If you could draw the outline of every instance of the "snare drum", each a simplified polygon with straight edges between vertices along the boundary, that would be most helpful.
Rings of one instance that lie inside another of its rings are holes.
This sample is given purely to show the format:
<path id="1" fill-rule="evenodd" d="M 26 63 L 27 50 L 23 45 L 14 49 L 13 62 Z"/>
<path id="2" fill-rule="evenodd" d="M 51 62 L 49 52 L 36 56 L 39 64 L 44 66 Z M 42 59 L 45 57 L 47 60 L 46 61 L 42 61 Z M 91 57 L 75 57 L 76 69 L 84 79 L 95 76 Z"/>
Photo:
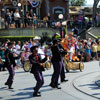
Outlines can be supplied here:
<path id="1" fill-rule="evenodd" d="M 31 68 L 31 65 L 29 60 L 26 60 L 24 63 L 23 68 L 25 72 L 29 72 Z"/>

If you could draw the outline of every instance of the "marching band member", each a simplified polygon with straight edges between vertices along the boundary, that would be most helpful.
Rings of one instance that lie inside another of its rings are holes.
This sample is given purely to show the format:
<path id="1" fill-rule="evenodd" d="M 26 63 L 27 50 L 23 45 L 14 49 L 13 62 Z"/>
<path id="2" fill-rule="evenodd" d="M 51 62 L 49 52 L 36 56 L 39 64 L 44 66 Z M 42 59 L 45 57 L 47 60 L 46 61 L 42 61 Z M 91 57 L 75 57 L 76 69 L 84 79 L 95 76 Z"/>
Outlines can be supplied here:
<path id="1" fill-rule="evenodd" d="M 19 59 L 19 55 L 18 57 L 14 57 L 13 53 L 11 49 L 13 48 L 13 43 L 9 42 L 8 43 L 7 45 L 8 47 L 5 52 L 5 64 L 8 70 L 9 74 L 8 80 L 6 81 L 5 85 L 8 85 L 9 90 L 10 89 L 14 89 L 10 86 L 12 86 L 15 73 L 14 68 L 16 66 L 15 59 Z"/>
<path id="2" fill-rule="evenodd" d="M 34 91 L 33 96 L 37 96 L 35 97 L 41 96 L 40 92 L 39 91 L 40 87 L 41 88 L 44 83 L 44 79 L 42 73 L 42 72 L 44 69 L 42 65 L 44 65 L 41 63 L 44 63 L 47 59 L 47 57 L 45 57 L 45 58 L 41 60 L 41 58 L 39 54 L 38 53 L 37 47 L 39 46 L 32 46 L 30 50 L 31 50 L 32 53 L 29 57 L 30 63 L 32 64 L 31 73 L 35 75 L 34 76 L 37 82 L 35 88 L 34 86 Z"/>
<path id="3" fill-rule="evenodd" d="M 67 55 L 67 52 L 61 44 L 61 39 L 58 39 L 58 46 L 60 50 L 61 54 L 62 59 L 61 57 L 62 62 L 62 66 L 61 75 L 60 74 L 61 78 L 61 82 L 65 82 L 69 80 L 65 80 L 65 74 L 64 69 L 63 58 L 65 55 L 66 53 Z"/>
<path id="4" fill-rule="evenodd" d="M 51 61 L 53 65 L 54 70 L 51 80 L 50 86 L 53 88 L 61 89 L 61 87 L 58 87 L 58 83 L 59 77 L 61 73 L 62 67 L 61 55 L 59 50 L 57 41 L 55 38 L 53 41 L 53 46 L 51 48 L 52 56 Z"/>

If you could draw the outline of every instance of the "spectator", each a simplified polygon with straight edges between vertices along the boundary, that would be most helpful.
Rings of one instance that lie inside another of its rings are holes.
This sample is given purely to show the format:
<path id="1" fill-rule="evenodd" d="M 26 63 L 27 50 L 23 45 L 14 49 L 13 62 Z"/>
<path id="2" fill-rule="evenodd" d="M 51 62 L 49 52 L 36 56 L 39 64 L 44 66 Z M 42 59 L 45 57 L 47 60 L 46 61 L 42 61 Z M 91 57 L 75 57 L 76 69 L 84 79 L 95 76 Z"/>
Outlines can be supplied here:
<path id="1" fill-rule="evenodd" d="M 20 28 L 20 18 L 21 18 L 19 13 L 17 8 L 16 11 L 14 14 L 15 26 L 16 28 Z"/>
<path id="2" fill-rule="evenodd" d="M 25 27 L 28 27 L 30 25 L 30 21 L 29 12 L 26 12 L 24 21 L 25 23 Z"/>
<path id="3" fill-rule="evenodd" d="M 47 20 L 48 27 L 50 27 L 50 23 L 51 19 L 50 13 L 49 12 L 47 16 L 48 18 L 48 22 Z"/>
<path id="4" fill-rule="evenodd" d="M 9 26 L 11 23 L 11 19 L 12 21 L 11 16 L 11 15 L 8 8 L 5 15 L 5 27 L 7 28 L 11 27 Z"/>
<path id="5" fill-rule="evenodd" d="M 72 30 L 74 34 L 74 35 L 78 36 L 79 35 L 79 31 L 77 27 L 75 26 L 73 30 L 72 28 Z"/>
<path id="6" fill-rule="evenodd" d="M 34 14 L 33 16 L 33 10 L 31 9 L 29 13 L 30 25 L 31 27 L 33 24 L 33 18 Z"/>
<path id="7" fill-rule="evenodd" d="M 97 46 L 96 42 L 93 42 L 92 48 L 93 60 L 97 59 Z"/>
<path id="8" fill-rule="evenodd" d="M 37 19 L 36 14 L 34 14 L 33 19 L 33 23 L 35 30 L 37 26 Z"/>
<path id="9" fill-rule="evenodd" d="M 86 61 L 89 62 L 90 60 L 91 54 L 90 49 L 91 49 L 88 45 L 86 41 L 85 43 L 85 53 Z"/>

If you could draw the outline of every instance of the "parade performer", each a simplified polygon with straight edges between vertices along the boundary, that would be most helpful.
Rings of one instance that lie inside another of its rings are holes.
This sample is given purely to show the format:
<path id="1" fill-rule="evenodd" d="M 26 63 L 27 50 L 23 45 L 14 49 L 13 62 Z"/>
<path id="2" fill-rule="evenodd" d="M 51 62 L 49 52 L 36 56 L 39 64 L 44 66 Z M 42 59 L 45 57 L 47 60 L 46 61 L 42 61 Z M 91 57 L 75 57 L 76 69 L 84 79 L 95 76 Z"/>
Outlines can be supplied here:
<path id="1" fill-rule="evenodd" d="M 44 70 L 43 66 L 42 66 L 45 61 L 47 60 L 47 56 L 43 59 L 41 61 L 41 56 L 37 53 L 38 51 L 37 50 L 38 46 L 32 46 L 30 49 L 32 53 L 29 57 L 30 63 L 32 64 L 31 73 L 35 75 L 34 76 L 37 82 L 35 88 L 34 86 L 34 91 L 33 96 L 36 96 L 37 97 L 42 95 L 40 94 L 39 90 L 42 86 L 44 83 L 44 79 L 42 73 L 43 69 Z"/>
<path id="2" fill-rule="evenodd" d="M 5 65 L 8 70 L 9 74 L 8 80 L 6 81 L 5 85 L 9 85 L 8 86 L 9 89 L 13 89 L 12 86 L 14 78 L 15 73 L 14 68 L 16 66 L 15 59 L 19 59 L 20 57 L 21 56 L 15 57 L 14 58 L 13 52 L 11 50 L 13 46 L 13 43 L 9 42 L 8 43 L 7 45 L 8 47 L 5 52 Z"/>
<path id="3" fill-rule="evenodd" d="M 64 38 L 66 39 L 62 40 L 62 45 L 64 46 L 64 50 L 65 48 L 69 54 L 69 60 L 72 61 L 75 56 L 75 46 L 76 40 L 73 36 L 73 31 L 72 33 L 68 33 L 70 34 Z"/>
<path id="4" fill-rule="evenodd" d="M 66 53 L 67 55 L 67 51 L 66 51 L 61 43 L 61 39 L 58 39 L 58 46 L 60 50 L 61 54 L 62 67 L 61 73 L 60 77 L 61 75 L 61 82 L 65 82 L 69 80 L 65 80 L 65 74 L 64 70 L 64 66 L 63 62 L 64 64 L 64 59 L 63 59 L 65 55 Z"/>
<path id="5" fill-rule="evenodd" d="M 56 39 L 54 39 L 53 42 L 53 44 L 51 48 L 52 56 L 51 61 L 53 65 L 54 70 L 51 80 L 50 86 L 53 88 L 61 89 L 61 87 L 58 87 L 58 81 L 60 74 L 61 76 L 62 65 L 63 67 L 62 62 L 60 51 L 58 45 L 58 43 Z"/>

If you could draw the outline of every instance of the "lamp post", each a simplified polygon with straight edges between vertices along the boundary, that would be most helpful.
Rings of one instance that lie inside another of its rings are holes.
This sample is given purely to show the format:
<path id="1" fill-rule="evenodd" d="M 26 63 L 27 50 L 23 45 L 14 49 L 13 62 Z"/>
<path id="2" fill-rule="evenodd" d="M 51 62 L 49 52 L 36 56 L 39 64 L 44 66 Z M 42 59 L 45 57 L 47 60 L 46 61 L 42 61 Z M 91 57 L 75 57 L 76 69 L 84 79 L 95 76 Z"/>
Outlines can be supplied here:
<path id="1" fill-rule="evenodd" d="M 21 3 L 18 3 L 18 7 L 21 7 Z"/>
<path id="2" fill-rule="evenodd" d="M 64 35 L 63 32 L 62 22 L 63 18 L 63 14 L 59 14 L 58 17 L 60 21 L 60 27 L 59 25 L 60 35 L 62 39 Z"/>

